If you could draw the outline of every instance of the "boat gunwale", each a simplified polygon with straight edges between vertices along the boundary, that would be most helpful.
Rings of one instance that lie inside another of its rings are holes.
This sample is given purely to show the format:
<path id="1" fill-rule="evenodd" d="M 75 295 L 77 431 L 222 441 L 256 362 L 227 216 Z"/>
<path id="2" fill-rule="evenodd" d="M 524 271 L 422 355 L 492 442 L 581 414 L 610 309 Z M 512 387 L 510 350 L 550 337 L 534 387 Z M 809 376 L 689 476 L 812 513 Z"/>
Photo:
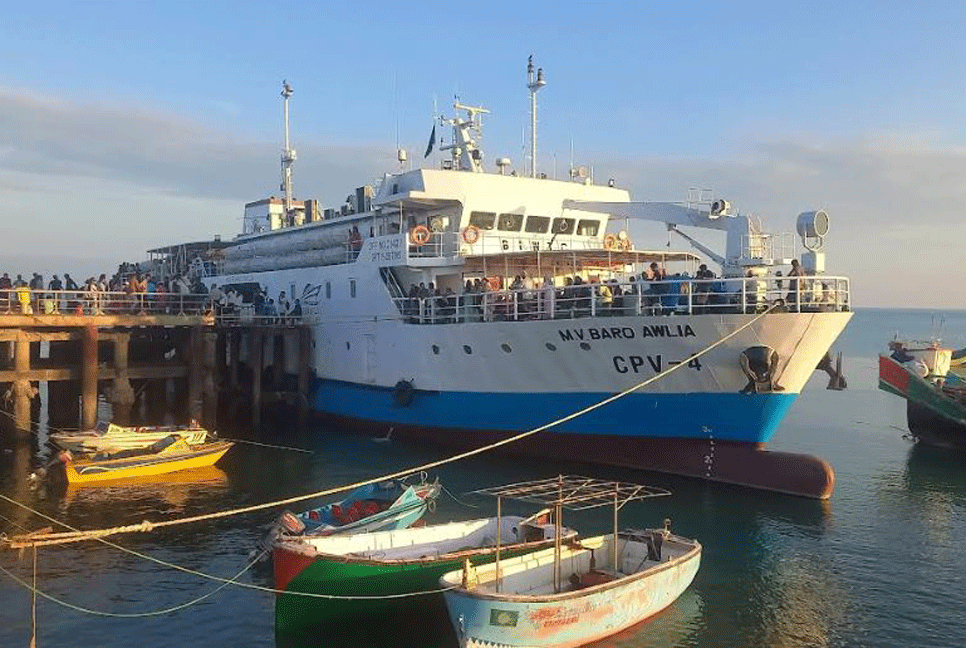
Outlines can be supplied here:
<path id="1" fill-rule="evenodd" d="M 415 558 L 377 559 L 360 556 L 351 556 L 347 554 L 334 554 L 326 552 L 317 552 L 313 555 L 284 545 L 292 545 L 304 549 L 311 549 L 311 543 L 294 540 L 276 543 L 275 548 L 317 560 L 322 560 L 333 563 L 378 566 L 401 566 L 431 564 L 435 562 L 447 562 L 473 556 L 486 556 L 496 553 L 496 545 L 481 549 L 469 549 L 432 556 Z M 501 545 L 500 552 L 532 548 L 540 550 L 545 546 L 552 545 L 555 539 L 550 538 L 544 540 Z M 577 531 L 570 529 L 570 535 L 564 536 L 565 541 L 576 540 L 579 535 Z"/>
<path id="2" fill-rule="evenodd" d="M 611 581 L 573 591 L 536 595 L 511 594 L 496 592 L 482 592 L 477 586 L 471 589 L 456 585 L 443 594 L 452 594 L 485 600 L 524 603 L 549 603 L 569 600 L 599 593 L 622 586 L 628 585 L 646 577 L 656 574 L 694 559 L 702 554 L 703 548 L 699 541 L 671 534 L 667 538 L 683 544 L 693 545 L 690 550 L 678 557 L 646 570 L 620 577 Z M 474 569 L 491 571 L 496 568 L 493 562 Z M 440 585 L 450 585 L 446 576 L 455 572 L 450 572 L 440 577 Z M 586 539 L 606 538 L 613 533 Z"/>
<path id="3" fill-rule="evenodd" d="M 79 469 L 102 466 L 110 467 L 128 463 L 130 468 L 153 465 L 173 461 L 197 458 L 223 451 L 227 451 L 234 443 L 227 441 L 217 441 L 210 444 L 203 444 L 203 446 L 194 446 L 190 452 L 180 454 L 164 455 L 151 454 L 98 461 L 94 460 L 87 460 L 78 462 L 70 461 L 67 465 L 73 468 L 79 475 L 83 475 Z M 136 460 L 144 460 L 139 462 Z"/>

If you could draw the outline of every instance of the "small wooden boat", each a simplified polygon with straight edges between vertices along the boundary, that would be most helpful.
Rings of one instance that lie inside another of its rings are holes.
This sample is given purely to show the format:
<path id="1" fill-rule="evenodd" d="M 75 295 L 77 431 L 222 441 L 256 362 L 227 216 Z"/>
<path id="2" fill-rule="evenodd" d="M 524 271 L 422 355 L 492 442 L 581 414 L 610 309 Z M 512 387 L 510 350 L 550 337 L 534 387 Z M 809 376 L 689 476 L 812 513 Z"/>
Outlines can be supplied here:
<path id="1" fill-rule="evenodd" d="M 580 510 L 613 504 L 615 533 L 564 543 L 558 536 L 552 548 L 495 561 L 482 567 L 465 562 L 463 569 L 446 573 L 439 581 L 451 621 L 463 648 L 522 647 L 572 648 L 611 636 L 656 614 L 674 602 L 691 583 L 700 565 L 701 544 L 669 533 L 669 519 L 662 530 L 616 532 L 618 509 L 629 501 L 665 495 L 670 493 L 638 485 L 579 477 L 559 477 L 480 491 L 552 506 L 558 529 L 562 507 Z"/>
<path id="2" fill-rule="evenodd" d="M 205 443 L 210 435 L 208 431 L 194 423 L 188 426 L 165 426 L 127 427 L 105 422 L 95 429 L 73 434 L 53 434 L 49 436 L 51 443 L 59 447 L 77 453 L 85 453 L 104 452 L 145 448 L 171 435 L 176 435 L 182 438 L 190 445 L 199 445 Z"/>
<path id="3" fill-rule="evenodd" d="M 150 476 L 190 469 L 211 466 L 218 462 L 234 444 L 230 442 L 217 442 L 193 446 L 188 445 L 183 438 L 172 435 L 142 450 L 125 450 L 112 453 L 95 454 L 89 459 L 75 462 L 68 450 L 61 453 L 66 479 L 69 484 L 85 484 L 98 483 Z"/>
<path id="4" fill-rule="evenodd" d="M 553 546 L 554 524 L 539 524 L 534 518 L 507 516 L 388 531 L 347 535 L 311 536 L 281 540 L 275 544 L 273 554 L 276 588 L 292 592 L 369 596 L 373 597 L 404 594 L 435 589 L 440 575 L 459 567 L 467 557 L 481 563 L 494 558 L 499 544 L 503 554 L 510 556 Z M 281 593 L 276 599 L 276 629 L 284 631 L 292 631 L 338 619 L 368 617 L 378 614 L 379 610 L 399 601 L 329 600 Z M 575 537 L 575 531 L 563 529 L 566 539 Z"/>

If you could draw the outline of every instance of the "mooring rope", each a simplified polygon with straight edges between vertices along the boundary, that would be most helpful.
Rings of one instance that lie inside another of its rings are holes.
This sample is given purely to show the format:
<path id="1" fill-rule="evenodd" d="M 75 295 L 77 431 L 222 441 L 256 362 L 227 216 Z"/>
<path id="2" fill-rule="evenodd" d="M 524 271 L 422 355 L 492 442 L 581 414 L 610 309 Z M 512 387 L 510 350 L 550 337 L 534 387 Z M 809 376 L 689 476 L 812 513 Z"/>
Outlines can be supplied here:
<path id="1" fill-rule="evenodd" d="M 31 592 L 33 597 L 34 633 L 34 638 L 36 637 L 36 597 L 39 596 L 60 606 L 89 615 L 117 618 L 142 618 L 170 614 L 192 606 L 209 598 L 232 584 L 241 584 L 234 582 L 252 568 L 262 557 L 264 551 L 230 579 L 220 579 L 222 584 L 208 592 L 181 604 L 162 609 L 143 612 L 121 613 L 92 609 L 65 601 L 38 588 L 36 582 L 36 547 L 34 547 L 34 558 L 33 586 L 0 565 L 0 571 Z M 34 645 L 33 639 L 30 645 Z"/>
<path id="2" fill-rule="evenodd" d="M 545 424 L 477 448 L 412 467 L 396 471 L 372 478 L 315 492 L 238 508 L 155 522 L 147 520 L 135 524 L 83 531 L 75 529 L 68 533 L 48 534 L 42 537 L 12 537 L 6 544 L 12 548 L 96 539 L 124 533 L 149 532 L 157 529 L 235 516 L 277 507 L 344 492 L 375 483 L 400 478 L 411 474 L 425 471 L 481 454 L 521 440 L 575 419 L 620 399 L 686 366 L 687 361 L 670 366 L 654 376 L 588 406 Z M 692 355 L 687 360 L 696 359 L 716 348 L 753 325 L 780 305 L 778 301 L 768 308 L 731 332 Z M 17 504 L 8 498 L 2 498 Z"/>
<path id="3" fill-rule="evenodd" d="M 289 446 L 269 444 L 247 440 L 223 437 L 218 434 L 218 439 L 222 441 L 229 441 L 234 443 L 238 443 L 281 450 L 292 451 L 309 454 L 314 454 L 313 450 Z"/>

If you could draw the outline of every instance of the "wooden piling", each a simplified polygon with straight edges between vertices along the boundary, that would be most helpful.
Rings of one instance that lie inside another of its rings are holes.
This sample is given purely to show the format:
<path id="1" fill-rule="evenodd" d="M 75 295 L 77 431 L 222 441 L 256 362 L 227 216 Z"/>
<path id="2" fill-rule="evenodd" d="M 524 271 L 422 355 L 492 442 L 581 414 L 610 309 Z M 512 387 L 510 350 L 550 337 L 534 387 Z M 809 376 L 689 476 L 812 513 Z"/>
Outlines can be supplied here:
<path id="1" fill-rule="evenodd" d="M 22 336 L 14 342 L 14 367 L 16 378 L 12 385 L 13 409 L 14 422 L 17 436 L 21 438 L 30 436 L 31 431 L 31 402 L 35 394 L 32 384 L 27 377 L 30 371 L 30 340 Z"/>
<path id="2" fill-rule="evenodd" d="M 98 331 L 96 326 L 85 326 L 82 330 L 81 342 L 82 402 L 81 428 L 90 429 L 96 426 L 97 418 L 98 378 L 99 374 L 98 357 Z"/>
<path id="3" fill-rule="evenodd" d="M 129 424 L 135 395 L 129 377 L 129 350 L 131 335 L 126 332 L 113 334 L 114 374 L 112 390 L 112 405 L 115 422 L 124 425 Z"/>
<path id="4" fill-rule="evenodd" d="M 249 356 L 252 372 L 252 426 L 253 432 L 257 434 L 260 430 L 261 424 L 262 390 L 263 352 L 264 340 L 261 332 L 257 327 L 250 330 L 250 352 Z"/>

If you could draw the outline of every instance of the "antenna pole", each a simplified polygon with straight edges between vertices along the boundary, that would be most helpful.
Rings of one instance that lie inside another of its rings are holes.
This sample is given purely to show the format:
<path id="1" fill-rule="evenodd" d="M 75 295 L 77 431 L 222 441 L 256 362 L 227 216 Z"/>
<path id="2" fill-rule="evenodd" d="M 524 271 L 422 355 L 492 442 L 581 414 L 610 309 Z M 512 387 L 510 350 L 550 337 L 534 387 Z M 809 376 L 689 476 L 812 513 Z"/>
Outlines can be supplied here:
<path id="1" fill-rule="evenodd" d="M 533 54 L 528 57 L 527 74 L 527 85 L 530 95 L 530 177 L 537 178 L 537 92 L 546 85 L 546 81 L 544 80 L 542 68 L 537 69 L 534 74 Z"/>
<path id="2" fill-rule="evenodd" d="M 293 190 L 292 169 L 296 156 L 296 151 L 291 147 L 289 127 L 289 99 L 293 93 L 292 86 L 284 79 L 281 95 L 284 101 L 283 105 L 284 117 L 284 146 L 281 157 L 282 173 L 282 189 L 284 193 L 284 207 L 286 219 L 290 217 L 292 210 Z"/>

